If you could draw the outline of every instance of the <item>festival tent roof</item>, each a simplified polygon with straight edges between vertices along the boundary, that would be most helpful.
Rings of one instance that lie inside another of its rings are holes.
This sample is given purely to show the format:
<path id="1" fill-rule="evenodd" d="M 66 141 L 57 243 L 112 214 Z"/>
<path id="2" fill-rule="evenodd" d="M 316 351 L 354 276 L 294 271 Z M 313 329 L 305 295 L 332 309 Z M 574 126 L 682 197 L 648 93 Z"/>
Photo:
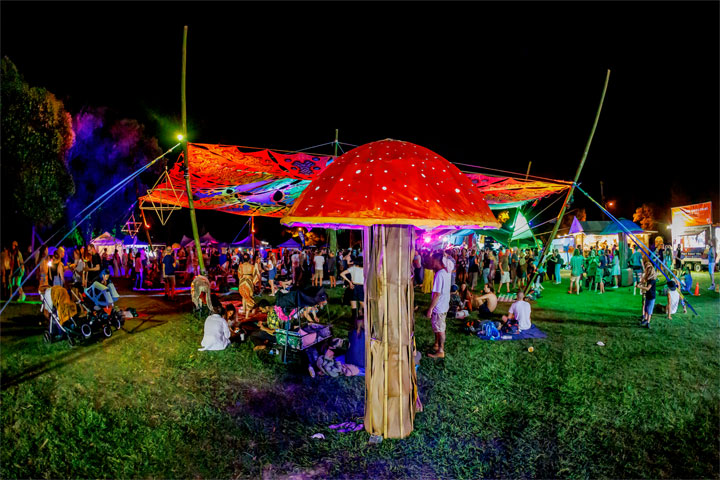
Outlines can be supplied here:
<path id="1" fill-rule="evenodd" d="M 97 246 L 112 246 L 116 245 L 121 242 L 114 237 L 108 232 L 105 232 L 94 239 L 90 243 Z"/>
<path id="2" fill-rule="evenodd" d="M 247 236 L 247 237 L 237 242 L 230 244 L 233 247 L 249 248 L 252 247 L 252 236 Z M 258 244 L 257 239 L 255 243 L 257 246 Z"/>
<path id="3" fill-rule="evenodd" d="M 149 243 L 139 240 L 138 236 L 133 236 L 127 235 L 123 238 L 122 242 L 124 246 L 139 247 L 147 247 Z"/>
<path id="4" fill-rule="evenodd" d="M 186 237 L 188 236 L 183 235 L 183 237 L 180 242 L 179 242 L 182 247 L 186 247 L 186 246 L 191 244 L 194 242 L 192 238 Z"/>
<path id="5" fill-rule="evenodd" d="M 216 244 L 220 243 L 209 233 L 205 234 L 199 238 L 201 245 L 210 244 Z"/>
<path id="6" fill-rule="evenodd" d="M 277 245 L 278 248 L 291 248 L 300 249 L 301 245 L 293 239 L 291 238 L 281 244 Z"/>
<path id="7" fill-rule="evenodd" d="M 614 222 L 609 222 L 608 226 L 601 232 L 601 235 L 613 235 L 621 233 L 625 233 L 626 230 L 634 234 L 639 234 L 646 233 L 646 231 L 632 221 L 625 219 L 618 219 L 622 226 L 622 227 Z"/>

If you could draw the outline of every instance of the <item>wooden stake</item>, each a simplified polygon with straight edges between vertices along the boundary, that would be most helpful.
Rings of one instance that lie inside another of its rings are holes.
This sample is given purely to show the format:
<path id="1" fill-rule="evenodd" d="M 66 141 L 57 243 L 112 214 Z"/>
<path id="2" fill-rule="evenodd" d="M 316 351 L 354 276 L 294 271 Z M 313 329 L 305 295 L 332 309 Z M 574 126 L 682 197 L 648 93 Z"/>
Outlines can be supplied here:
<path id="1" fill-rule="evenodd" d="M 542 251 L 538 264 L 538 270 L 543 263 L 549 249 L 548 246 L 552 245 L 552 242 L 556 235 L 567 207 L 567 204 L 573 193 L 587 157 L 596 129 L 603 105 L 611 71 L 608 69 L 600 101 L 591 131 L 582 156 L 581 161 L 577 169 L 571 188 L 569 189 L 554 227 L 552 232 Z M 524 292 L 526 293 L 534 281 L 537 275 L 537 268 L 532 279 L 526 286 Z"/>
<path id="2" fill-rule="evenodd" d="M 188 26 L 184 26 L 182 56 L 181 95 L 181 103 L 182 139 L 184 162 L 184 174 L 193 236 L 198 259 L 199 268 L 202 275 L 208 275 L 204 263 L 197 224 L 191 187 L 189 168 L 189 159 L 187 143 L 187 124 L 186 101 L 186 67 Z"/>

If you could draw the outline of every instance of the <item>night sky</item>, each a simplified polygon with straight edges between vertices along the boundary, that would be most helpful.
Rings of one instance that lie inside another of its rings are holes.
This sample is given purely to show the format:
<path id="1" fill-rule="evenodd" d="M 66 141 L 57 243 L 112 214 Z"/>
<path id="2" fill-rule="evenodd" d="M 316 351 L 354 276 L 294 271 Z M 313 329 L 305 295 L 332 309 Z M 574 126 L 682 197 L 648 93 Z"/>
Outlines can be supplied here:
<path id="1" fill-rule="evenodd" d="M 718 221 L 720 171 L 718 159 L 719 2 L 656 2 L 354 3 L 106 2 L 48 3 L 2 1 L 1 53 L 10 57 L 30 84 L 47 88 L 63 100 L 71 114 L 88 105 L 107 106 L 144 123 L 163 148 L 170 147 L 179 128 L 182 25 L 189 25 L 188 76 L 188 112 L 191 141 L 295 150 L 329 142 L 338 127 L 341 141 L 357 145 L 389 137 L 424 145 L 452 161 L 523 172 L 532 160 L 532 174 L 572 180 L 587 140 L 608 68 L 613 72 L 596 136 L 580 181 L 599 200 L 600 180 L 604 181 L 606 199 L 618 202 L 614 213 L 629 219 L 642 202 L 656 204 L 659 221 L 669 221 L 669 206 L 713 200 L 714 220 Z M 245 218 L 200 211 L 199 222 L 223 240 L 230 240 Z M 187 216 L 180 215 L 171 235 L 190 234 Z M 604 218 L 577 194 L 575 206 L 587 208 L 589 220 Z M 318 153 L 333 153 L 328 146 Z"/>

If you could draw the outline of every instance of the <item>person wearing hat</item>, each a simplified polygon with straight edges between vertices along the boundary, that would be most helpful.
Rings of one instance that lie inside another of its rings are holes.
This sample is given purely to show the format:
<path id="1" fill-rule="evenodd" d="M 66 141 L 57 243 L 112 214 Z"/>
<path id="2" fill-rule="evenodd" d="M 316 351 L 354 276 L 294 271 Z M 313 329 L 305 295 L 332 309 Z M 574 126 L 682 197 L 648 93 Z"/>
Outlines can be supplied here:
<path id="1" fill-rule="evenodd" d="M 683 308 L 683 313 L 687 314 L 686 302 L 680 298 L 680 294 L 677 290 L 677 286 L 675 282 L 671 280 L 667 284 L 668 289 L 667 294 L 667 319 L 672 320 L 671 315 L 676 313 L 678 308 L 678 304 L 682 304 Z"/>

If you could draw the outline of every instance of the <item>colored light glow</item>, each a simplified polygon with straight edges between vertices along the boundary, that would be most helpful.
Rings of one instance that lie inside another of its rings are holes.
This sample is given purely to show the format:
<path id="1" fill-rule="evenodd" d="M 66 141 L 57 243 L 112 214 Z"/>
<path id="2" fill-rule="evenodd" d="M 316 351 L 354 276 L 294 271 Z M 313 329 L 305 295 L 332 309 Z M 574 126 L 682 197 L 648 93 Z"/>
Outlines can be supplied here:
<path id="1" fill-rule="evenodd" d="M 178 134 L 177 137 L 178 140 L 181 141 L 185 138 L 184 137 L 182 134 Z"/>
<path id="2" fill-rule="evenodd" d="M 426 243 L 430 243 L 431 241 L 431 236 L 424 236 L 424 242 Z"/>

